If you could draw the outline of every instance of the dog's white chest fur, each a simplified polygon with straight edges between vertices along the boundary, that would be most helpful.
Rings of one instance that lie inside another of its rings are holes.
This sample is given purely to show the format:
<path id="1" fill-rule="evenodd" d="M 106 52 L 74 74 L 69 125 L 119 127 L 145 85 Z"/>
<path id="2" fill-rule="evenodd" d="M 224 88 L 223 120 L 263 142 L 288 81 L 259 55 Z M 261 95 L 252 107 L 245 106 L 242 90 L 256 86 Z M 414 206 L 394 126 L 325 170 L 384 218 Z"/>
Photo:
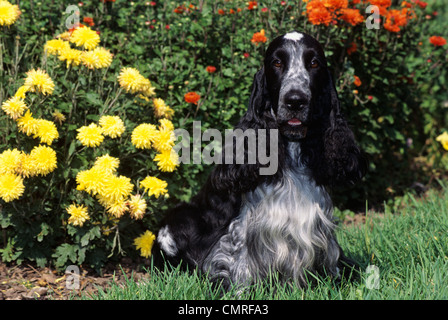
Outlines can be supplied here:
<path id="1" fill-rule="evenodd" d="M 227 232 L 214 246 L 205 260 L 202 269 L 210 273 L 212 277 L 227 278 L 236 283 L 247 283 L 267 275 L 271 270 L 279 272 L 281 276 L 299 283 L 304 283 L 304 270 L 315 271 L 324 266 L 327 272 L 337 274 L 336 265 L 339 256 L 336 242 L 333 236 L 332 207 L 331 199 L 325 189 L 316 185 L 304 167 L 300 165 L 298 156 L 293 155 L 299 153 L 298 145 L 294 144 L 289 149 L 293 159 L 297 162 L 284 172 L 283 178 L 277 184 L 263 184 L 259 186 L 252 192 L 246 193 L 243 197 L 240 213 L 230 224 Z"/>

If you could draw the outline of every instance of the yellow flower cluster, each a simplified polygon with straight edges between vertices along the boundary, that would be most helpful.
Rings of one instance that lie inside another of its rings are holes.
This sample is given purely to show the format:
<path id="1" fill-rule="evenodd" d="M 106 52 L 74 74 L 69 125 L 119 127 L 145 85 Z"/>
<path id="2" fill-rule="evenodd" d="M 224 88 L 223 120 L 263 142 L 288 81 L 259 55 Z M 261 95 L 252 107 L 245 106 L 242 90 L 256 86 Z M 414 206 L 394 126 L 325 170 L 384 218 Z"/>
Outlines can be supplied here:
<path id="1" fill-rule="evenodd" d="M 55 84 L 47 72 L 41 69 L 32 69 L 26 73 L 23 85 L 18 88 L 14 96 L 4 101 L 1 106 L 6 115 L 17 123 L 18 131 L 39 140 L 39 144 L 28 153 L 19 149 L 8 149 L 0 153 L 0 198 L 6 202 L 18 199 L 24 194 L 26 179 L 34 177 L 47 175 L 57 168 L 56 152 L 50 147 L 59 136 L 56 124 L 62 125 L 66 118 L 60 111 L 55 110 L 52 114 L 54 121 L 35 118 L 27 103 L 27 96 L 32 93 L 43 96 L 52 95 L 55 90 Z M 134 185 L 129 178 L 118 173 L 120 162 L 118 158 L 107 155 L 97 157 L 91 168 L 77 172 L 75 189 L 93 196 L 115 222 L 127 212 L 132 219 L 142 219 L 148 211 L 148 204 L 144 197 L 168 198 L 168 183 L 160 178 L 148 175 L 139 184 L 140 190 L 134 193 Z M 155 88 L 149 79 L 144 77 L 136 68 L 123 67 L 117 78 L 120 89 L 114 102 L 123 91 L 135 95 L 135 99 L 141 98 L 141 102 L 152 106 L 155 118 L 159 119 L 159 124 L 142 123 L 133 130 L 131 137 L 132 144 L 139 149 L 152 149 L 156 151 L 154 159 L 160 171 L 173 172 L 179 164 L 177 153 L 173 151 L 175 141 L 174 126 L 171 120 L 175 111 L 162 99 L 155 97 Z M 67 68 L 81 66 L 91 70 L 110 67 L 114 55 L 107 49 L 100 46 L 101 39 L 97 32 L 88 27 L 82 26 L 62 34 L 46 42 L 44 46 L 45 54 L 64 62 Z M 78 128 L 76 138 L 85 147 L 99 147 L 107 137 L 114 139 L 122 137 L 126 130 L 124 122 L 120 117 L 112 115 L 104 115 L 96 122 Z M 68 224 L 81 227 L 91 219 L 87 206 L 73 203 L 65 208 L 68 215 Z M 0 0 L 0 25 L 8 26 L 14 23 L 21 14 L 17 5 L 11 5 L 8 1 Z M 149 257 L 155 237 L 149 230 L 135 240 L 134 244 L 144 257 Z"/>
<path id="2" fill-rule="evenodd" d="M 158 130 L 154 125 L 146 123 L 141 124 L 134 129 L 132 133 L 131 141 L 136 148 L 143 149 L 150 149 L 152 146 L 158 153 L 153 160 L 157 162 L 159 170 L 166 172 L 171 172 L 175 170 L 179 164 L 179 158 L 177 154 L 173 149 L 175 140 L 174 127 L 171 121 L 167 119 L 159 120 L 160 124 Z"/>
<path id="3" fill-rule="evenodd" d="M 76 179 L 77 183 L 77 190 L 84 191 L 96 197 L 100 204 L 106 209 L 108 213 L 117 218 L 121 218 L 127 211 L 133 219 L 142 219 L 146 211 L 147 205 L 145 201 L 140 194 L 130 195 L 134 188 L 129 178 L 116 174 L 119 164 L 119 159 L 105 155 L 97 158 L 94 165 L 91 169 L 78 172 Z"/>
<path id="4" fill-rule="evenodd" d="M 27 76 L 25 79 L 24 85 L 19 88 L 14 96 L 2 103 L 2 109 L 11 119 L 16 120 L 19 131 L 29 136 L 33 135 L 33 138 L 39 138 L 41 143 L 45 143 L 51 145 L 59 136 L 56 126 L 52 121 L 41 119 L 35 119 L 25 103 L 26 93 L 29 92 L 34 92 L 44 94 L 42 95 L 52 94 L 55 86 L 54 83 L 48 74 L 44 71 L 39 69 L 35 70 L 34 69 L 27 72 Z"/>
<path id="5" fill-rule="evenodd" d="M 99 125 L 92 123 L 88 126 L 84 126 L 78 129 L 77 139 L 81 142 L 82 145 L 89 147 L 96 147 L 100 145 L 104 140 L 104 136 L 108 136 L 111 138 L 115 138 L 119 137 L 124 133 L 125 129 L 124 122 L 117 116 L 102 116 L 99 121 Z"/>
<path id="6" fill-rule="evenodd" d="M 57 166 L 56 152 L 51 147 L 39 145 L 41 146 L 34 147 L 29 154 L 15 149 L 3 151 L 0 155 L 0 198 L 2 198 L 6 203 L 19 198 L 23 193 L 25 188 L 23 183 L 24 179 L 40 175 L 44 176 L 54 171 Z"/>
<path id="7" fill-rule="evenodd" d="M 17 5 L 13 5 L 7 1 L 1 0 L 0 1 L 0 26 L 9 26 L 15 23 L 16 21 L 19 17 L 21 13 L 18 6 Z"/>
<path id="8" fill-rule="evenodd" d="M 125 89 L 126 92 L 133 93 L 139 93 L 145 97 L 153 96 L 155 92 L 155 88 L 151 84 L 150 80 L 141 75 L 138 69 L 125 67 L 121 69 L 118 79 L 120 86 Z"/>
<path id="9" fill-rule="evenodd" d="M 66 67 L 77 66 L 81 64 L 90 69 L 97 69 L 106 68 L 111 65 L 113 58 L 113 54 L 108 49 L 98 46 L 100 42 L 100 37 L 97 32 L 85 26 L 83 26 L 75 29 L 71 34 L 67 32 L 61 35 L 57 39 L 53 39 L 46 42 L 44 49 L 47 55 L 55 55 L 62 61 L 66 61 Z M 71 47 L 69 43 L 72 43 L 85 50 L 79 50 Z"/>

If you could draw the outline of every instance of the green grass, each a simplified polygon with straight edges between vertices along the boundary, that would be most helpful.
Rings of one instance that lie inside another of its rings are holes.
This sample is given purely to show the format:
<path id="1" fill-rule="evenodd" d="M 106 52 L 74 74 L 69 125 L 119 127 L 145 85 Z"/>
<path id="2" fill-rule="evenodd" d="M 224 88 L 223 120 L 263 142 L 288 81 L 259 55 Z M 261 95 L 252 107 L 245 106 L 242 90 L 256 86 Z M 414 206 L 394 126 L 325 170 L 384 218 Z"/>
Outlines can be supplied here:
<path id="1" fill-rule="evenodd" d="M 257 286 L 240 294 L 237 299 L 320 299 L 367 299 L 448 299 L 448 190 L 446 186 L 442 192 L 431 191 L 423 200 L 409 195 L 406 205 L 395 213 L 387 211 L 381 215 L 372 215 L 365 224 L 348 227 L 341 227 L 338 231 L 339 242 L 346 253 L 361 264 L 364 271 L 357 280 L 337 282 L 329 278 L 318 278 L 314 285 L 306 289 L 281 285 L 273 279 L 268 279 L 263 286 Z M 121 287 L 114 283 L 106 291 L 100 290 L 96 296 L 84 296 L 85 299 L 195 299 L 207 300 L 236 298 L 236 290 L 222 295 L 205 279 L 196 274 L 190 275 L 176 270 L 159 274 L 149 269 L 150 279 L 144 283 L 136 284 L 132 277 L 127 279 L 126 287 Z M 365 272 L 368 265 L 375 265 L 379 271 L 379 289 L 374 289 L 369 285 L 372 275 Z"/>

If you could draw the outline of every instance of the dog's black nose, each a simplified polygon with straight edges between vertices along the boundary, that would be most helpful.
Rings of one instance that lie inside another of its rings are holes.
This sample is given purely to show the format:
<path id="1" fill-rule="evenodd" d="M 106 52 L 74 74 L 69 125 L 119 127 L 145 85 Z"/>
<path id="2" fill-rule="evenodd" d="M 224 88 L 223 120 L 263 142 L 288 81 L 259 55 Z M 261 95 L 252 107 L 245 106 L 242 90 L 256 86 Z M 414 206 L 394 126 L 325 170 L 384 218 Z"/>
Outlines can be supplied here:
<path id="1" fill-rule="evenodd" d="M 305 108 L 308 104 L 308 99 L 304 98 L 304 94 L 301 93 L 297 91 L 293 91 L 288 93 L 287 93 L 284 98 L 284 103 L 288 109 L 292 110 L 296 110 L 299 111 Z"/>

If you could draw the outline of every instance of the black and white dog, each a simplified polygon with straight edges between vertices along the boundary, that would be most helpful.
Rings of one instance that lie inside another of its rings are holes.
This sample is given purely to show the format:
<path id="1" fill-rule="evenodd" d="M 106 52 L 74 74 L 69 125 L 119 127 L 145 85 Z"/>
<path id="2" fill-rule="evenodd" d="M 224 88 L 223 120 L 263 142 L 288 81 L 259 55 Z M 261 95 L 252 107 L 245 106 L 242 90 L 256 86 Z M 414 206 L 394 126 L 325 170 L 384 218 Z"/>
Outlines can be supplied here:
<path id="1" fill-rule="evenodd" d="M 339 278 L 343 266 L 352 263 L 343 254 L 334 234 L 335 225 L 332 214 L 332 202 L 325 188 L 351 184 L 361 179 L 367 170 L 367 163 L 341 113 L 337 95 L 322 48 L 316 39 L 304 33 L 292 32 L 279 37 L 272 41 L 267 49 L 263 68 L 255 75 L 248 111 L 235 127 L 243 130 L 252 129 L 278 133 L 278 171 L 272 175 L 260 175 L 259 170 L 263 165 L 258 162 L 250 164 L 220 164 L 215 167 L 203 188 L 190 202 L 181 204 L 169 212 L 164 219 L 153 249 L 154 264 L 161 266 L 165 263 L 186 267 L 190 270 L 197 268 L 206 273 L 214 280 L 222 282 L 227 289 L 232 284 L 245 286 L 265 277 L 271 272 L 277 272 L 282 280 L 295 282 L 298 286 L 306 286 L 306 272 L 331 275 Z"/>

